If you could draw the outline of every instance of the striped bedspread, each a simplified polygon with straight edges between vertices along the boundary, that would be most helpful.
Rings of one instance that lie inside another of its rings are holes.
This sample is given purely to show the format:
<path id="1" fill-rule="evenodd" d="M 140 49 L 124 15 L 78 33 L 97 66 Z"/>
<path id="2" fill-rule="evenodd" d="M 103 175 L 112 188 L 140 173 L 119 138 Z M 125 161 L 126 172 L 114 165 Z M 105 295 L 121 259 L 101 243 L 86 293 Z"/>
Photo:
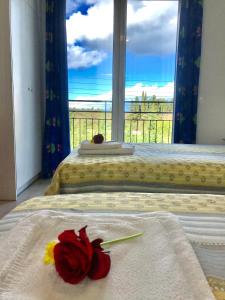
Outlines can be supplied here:
<path id="1" fill-rule="evenodd" d="M 120 156 L 116 155 L 78 156 L 76 151 L 72 153 L 60 164 L 45 195 L 66 194 L 70 194 L 84 192 L 93 192 L 97 191 L 105 192 L 112 191 L 117 192 L 121 191 L 150 192 L 165 192 L 200 193 L 216 193 L 225 194 L 225 146 L 186 145 L 176 144 L 135 144 L 135 155 Z"/>
<path id="2" fill-rule="evenodd" d="M 101 214 L 122 213 L 132 214 L 137 213 L 160 211 L 167 211 L 175 213 L 178 217 L 193 247 L 215 296 L 217 300 L 225 300 L 225 196 L 221 195 L 200 195 L 188 194 L 184 195 L 174 194 L 129 193 L 86 193 L 88 194 L 64 195 L 60 195 L 34 198 L 18 206 L 9 214 L 0 221 L 0 242 L 7 234 L 10 229 L 21 219 L 33 213 L 48 210 L 67 212 L 66 211 L 77 213 L 75 212 L 97 212 Z"/>

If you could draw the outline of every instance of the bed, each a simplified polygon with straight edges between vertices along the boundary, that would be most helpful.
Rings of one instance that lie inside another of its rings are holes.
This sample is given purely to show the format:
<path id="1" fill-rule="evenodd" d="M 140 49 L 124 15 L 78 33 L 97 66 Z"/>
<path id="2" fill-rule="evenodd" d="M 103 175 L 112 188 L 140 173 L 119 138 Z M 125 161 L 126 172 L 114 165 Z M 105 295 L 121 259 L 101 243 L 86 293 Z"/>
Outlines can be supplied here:
<path id="1" fill-rule="evenodd" d="M 16 227 L 19 221 L 37 212 L 54 211 L 80 213 L 85 214 L 88 220 L 92 214 L 97 212 L 100 216 L 108 216 L 110 219 L 110 214 L 141 214 L 149 212 L 162 211 L 168 211 L 177 215 L 196 254 L 210 286 L 217 300 L 225 299 L 225 200 L 225 196 L 221 195 L 183 194 L 168 194 L 160 193 L 156 194 L 148 193 L 123 193 L 114 192 L 112 193 L 91 193 L 71 195 L 59 195 L 43 197 L 37 197 L 23 203 L 17 207 L 0 221 L 0 241 L 6 237 L 11 229 Z"/>
<path id="2" fill-rule="evenodd" d="M 118 192 L 122 191 L 149 192 L 213 193 L 225 194 L 225 146 L 201 145 L 161 144 L 135 144 L 135 151 L 134 155 L 120 156 L 116 155 L 82 156 L 78 156 L 76 151 L 72 152 L 58 167 L 50 185 L 45 195 L 66 194 L 70 194 L 84 192 L 93 192 L 97 191 L 106 192 Z"/>

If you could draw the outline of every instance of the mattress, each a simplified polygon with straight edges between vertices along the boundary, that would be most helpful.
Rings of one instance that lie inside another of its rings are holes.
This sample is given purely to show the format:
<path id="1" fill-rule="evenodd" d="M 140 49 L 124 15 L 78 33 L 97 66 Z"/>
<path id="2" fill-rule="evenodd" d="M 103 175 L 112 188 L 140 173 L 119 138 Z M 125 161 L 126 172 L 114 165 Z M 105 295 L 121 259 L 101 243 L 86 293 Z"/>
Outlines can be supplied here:
<path id="1" fill-rule="evenodd" d="M 51 183 L 46 192 L 46 195 L 65 194 L 85 192 L 109 192 L 131 191 L 140 192 L 155 192 L 212 193 L 225 194 L 225 146 L 199 145 L 164 144 L 135 144 L 135 151 L 134 155 L 123 155 L 125 156 L 111 155 L 79 156 L 75 150 L 58 166 Z"/>
<path id="2" fill-rule="evenodd" d="M 217 300 L 225 299 L 225 196 L 221 195 L 198 195 L 191 194 L 187 195 L 169 194 L 133 193 L 86 193 L 88 194 L 64 195 L 60 195 L 44 197 L 37 197 L 23 203 L 17 207 L 9 214 L 0 221 L 0 240 L 6 236 L 10 229 L 14 227 L 20 219 L 26 217 L 31 214 L 47 210 L 65 212 L 87 212 L 89 213 L 96 212 L 102 215 L 114 213 L 122 214 L 139 214 L 144 212 L 167 211 L 174 213 L 178 216 L 181 223 L 190 241 L 210 285 Z"/>

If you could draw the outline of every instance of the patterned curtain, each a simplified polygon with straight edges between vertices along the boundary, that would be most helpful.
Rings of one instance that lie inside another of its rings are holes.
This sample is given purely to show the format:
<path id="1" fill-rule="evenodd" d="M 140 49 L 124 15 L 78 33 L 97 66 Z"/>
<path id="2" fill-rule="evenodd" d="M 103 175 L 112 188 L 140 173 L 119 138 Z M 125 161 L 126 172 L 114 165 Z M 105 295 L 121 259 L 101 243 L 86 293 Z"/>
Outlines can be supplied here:
<path id="1" fill-rule="evenodd" d="M 67 66 L 66 25 L 65 19 L 66 11 L 66 0 L 46 0 L 46 96 L 45 127 L 43 149 L 43 161 L 42 163 L 43 177 L 47 178 L 52 176 L 59 163 L 70 153 L 69 115 L 68 104 L 68 89 Z"/>
<path id="2" fill-rule="evenodd" d="M 196 127 L 197 113 L 198 95 L 199 77 L 200 69 L 201 47 L 202 29 L 203 7 L 203 0 L 180 0 L 180 18 L 179 29 L 178 48 L 177 59 L 176 82 L 175 107 L 174 143 L 182 143 L 191 144 L 196 143 Z"/>

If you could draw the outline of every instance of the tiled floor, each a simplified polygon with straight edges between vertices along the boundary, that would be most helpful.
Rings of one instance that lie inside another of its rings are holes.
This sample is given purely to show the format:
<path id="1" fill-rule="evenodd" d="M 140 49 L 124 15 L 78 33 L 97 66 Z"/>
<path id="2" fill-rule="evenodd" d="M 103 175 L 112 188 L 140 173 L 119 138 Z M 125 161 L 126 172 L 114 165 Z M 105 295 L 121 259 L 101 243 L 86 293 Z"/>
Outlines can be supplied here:
<path id="1" fill-rule="evenodd" d="M 29 187 L 22 193 L 19 195 L 17 201 L 0 201 L 0 218 L 1 218 L 16 206 L 20 203 L 29 199 L 33 197 L 43 195 L 46 189 L 50 182 L 50 180 L 47 180 L 39 179 Z"/>

